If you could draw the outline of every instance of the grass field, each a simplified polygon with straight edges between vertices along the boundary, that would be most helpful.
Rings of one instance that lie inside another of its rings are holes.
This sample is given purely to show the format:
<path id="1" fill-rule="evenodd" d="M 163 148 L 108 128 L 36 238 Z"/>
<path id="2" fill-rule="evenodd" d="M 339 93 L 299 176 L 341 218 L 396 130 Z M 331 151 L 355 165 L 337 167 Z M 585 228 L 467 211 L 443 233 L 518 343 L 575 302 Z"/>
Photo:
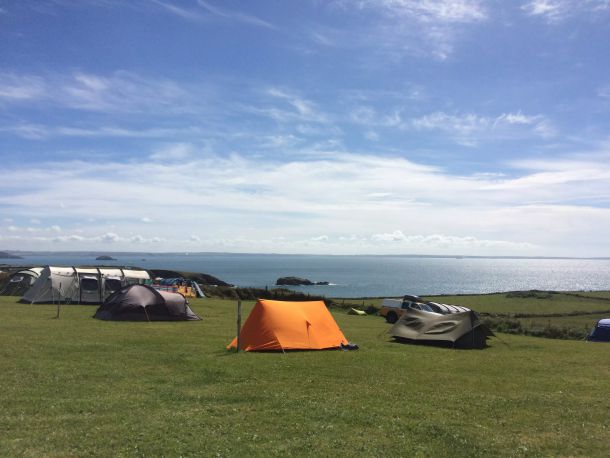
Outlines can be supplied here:
<path id="1" fill-rule="evenodd" d="M 488 349 L 467 351 L 392 343 L 387 336 L 388 325 L 378 316 L 349 316 L 343 311 L 332 312 L 349 340 L 360 344 L 360 350 L 351 352 L 231 353 L 224 348 L 235 335 L 235 303 L 221 300 L 192 300 L 192 307 L 204 321 L 155 323 L 102 322 L 91 318 L 95 306 L 63 306 L 60 320 L 55 318 L 55 306 L 16 304 L 16 298 L 0 296 L 0 454 L 4 456 L 260 456 L 314 455 L 325 456 L 608 456 L 610 427 L 610 345 L 506 335 L 491 340 Z"/>
<path id="2" fill-rule="evenodd" d="M 456 295 L 430 296 L 423 299 L 444 303 L 463 305 L 479 312 L 486 325 L 497 331 L 576 340 L 584 340 L 599 319 L 610 317 L 610 292 L 605 291 L 593 292 L 560 292 L 524 291 L 520 292 L 499 293 L 476 295 Z M 363 309 L 369 306 L 379 307 L 382 298 L 364 298 L 362 299 L 342 299 L 335 302 L 340 307 L 353 306 Z"/>

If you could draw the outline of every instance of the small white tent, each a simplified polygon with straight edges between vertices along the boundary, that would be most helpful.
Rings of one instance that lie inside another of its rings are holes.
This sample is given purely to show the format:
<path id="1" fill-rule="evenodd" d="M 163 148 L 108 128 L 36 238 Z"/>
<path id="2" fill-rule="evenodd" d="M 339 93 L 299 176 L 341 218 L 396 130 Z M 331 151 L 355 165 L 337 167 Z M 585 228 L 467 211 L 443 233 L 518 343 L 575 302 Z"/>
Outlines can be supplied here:
<path id="1" fill-rule="evenodd" d="M 110 294 L 126 285 L 143 283 L 150 278 L 148 271 L 125 268 L 69 267 L 58 267 L 46 266 L 41 272 L 39 277 L 21 299 L 22 302 L 35 303 L 69 302 L 94 304 L 103 302 Z"/>

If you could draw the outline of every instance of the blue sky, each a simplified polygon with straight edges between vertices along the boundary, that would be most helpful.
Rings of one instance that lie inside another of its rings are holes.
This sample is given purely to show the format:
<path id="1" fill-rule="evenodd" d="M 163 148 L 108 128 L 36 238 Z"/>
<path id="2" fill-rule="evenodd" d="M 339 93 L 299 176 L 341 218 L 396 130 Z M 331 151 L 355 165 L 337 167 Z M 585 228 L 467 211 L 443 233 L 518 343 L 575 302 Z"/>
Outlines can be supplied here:
<path id="1" fill-rule="evenodd" d="M 0 1 L 0 248 L 5 250 L 206 251 L 355 254 L 434 254 L 548 256 L 610 256 L 610 53 L 610 0 L 366 0 L 306 1 L 98 0 Z"/>

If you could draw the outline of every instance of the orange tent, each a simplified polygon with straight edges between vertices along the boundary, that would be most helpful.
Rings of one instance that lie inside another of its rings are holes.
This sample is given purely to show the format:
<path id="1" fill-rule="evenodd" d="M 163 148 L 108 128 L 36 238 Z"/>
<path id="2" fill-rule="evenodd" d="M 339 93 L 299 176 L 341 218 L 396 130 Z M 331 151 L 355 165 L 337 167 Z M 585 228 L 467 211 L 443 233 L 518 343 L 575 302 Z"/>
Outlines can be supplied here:
<path id="1" fill-rule="evenodd" d="M 249 351 L 282 350 L 315 350 L 336 348 L 348 342 L 325 305 L 323 301 L 297 302 L 266 300 L 258 300 L 243 326 L 240 335 L 240 346 L 242 350 Z M 237 338 L 236 337 L 227 348 L 237 348 Z"/>

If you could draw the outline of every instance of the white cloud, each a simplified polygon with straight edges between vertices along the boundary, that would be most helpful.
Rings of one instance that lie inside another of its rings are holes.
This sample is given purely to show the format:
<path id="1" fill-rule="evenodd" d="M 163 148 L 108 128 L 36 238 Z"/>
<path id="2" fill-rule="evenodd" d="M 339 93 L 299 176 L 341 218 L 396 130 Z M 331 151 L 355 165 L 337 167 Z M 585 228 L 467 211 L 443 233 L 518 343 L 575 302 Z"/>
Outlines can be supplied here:
<path id="1" fill-rule="evenodd" d="M 28 76 L 6 73 L 0 73 L 0 99 L 17 101 L 28 100 L 35 100 L 45 95 L 45 83 L 42 78 L 34 76 Z"/>
<path id="2" fill-rule="evenodd" d="M 570 240 L 585 240 L 604 248 L 610 225 L 610 200 L 607 186 L 610 176 L 607 154 L 583 158 L 557 158 L 547 161 L 514 161 L 510 174 L 453 175 L 440 168 L 393 157 L 318 150 L 314 155 L 278 160 L 233 156 L 197 155 L 179 163 L 143 162 L 137 167 L 126 167 L 112 161 L 47 163 L 25 169 L 9 168 L 0 169 L 0 209 L 9 205 L 16 218 L 28 220 L 33 218 L 61 224 L 61 240 L 78 233 L 80 246 L 88 249 L 111 242 L 118 249 L 129 250 L 133 244 L 153 250 L 190 250 L 194 241 L 201 250 L 346 253 L 394 253 L 398 252 L 445 253 L 460 247 L 468 254 L 570 254 L 578 248 Z M 13 225 L 4 229 L 5 236 L 18 236 L 32 245 L 52 236 L 52 230 L 30 233 Z M 205 227 L 207 238 L 196 240 L 191 230 Z M 132 216 L 143 213 L 152 221 L 144 224 Z M 205 170 L 205 179 L 193 170 Z M 18 184 L 24 182 L 31 183 L 26 189 Z M 66 202 L 62 209 L 57 202 Z"/>
<path id="3" fill-rule="evenodd" d="M 263 137 L 262 141 L 259 145 L 259 147 L 264 148 L 282 148 L 293 147 L 297 145 L 302 142 L 302 139 L 296 136 L 291 134 L 285 135 L 272 135 Z"/>
<path id="4" fill-rule="evenodd" d="M 269 116 L 279 121 L 292 121 L 297 120 L 301 122 L 314 122 L 318 123 L 327 122 L 327 116 L 319 111 L 313 102 L 302 97 L 287 90 L 279 88 L 270 88 L 266 93 L 274 99 L 284 101 L 292 109 L 288 111 L 276 108 L 270 108 L 266 110 Z M 265 113 L 264 109 L 260 112 Z"/>
<path id="5" fill-rule="evenodd" d="M 217 16 L 233 21 L 264 28 L 271 29 L 276 29 L 272 24 L 253 15 L 247 14 L 237 11 L 233 11 L 213 6 L 208 2 L 201 0 L 197 0 L 198 5 L 209 12 Z"/>
<path id="6" fill-rule="evenodd" d="M 372 234 L 371 241 L 378 242 L 391 243 L 394 245 L 398 244 L 413 250 L 425 249 L 430 251 L 447 248 L 455 250 L 463 250 L 461 252 L 468 252 L 472 250 L 492 248 L 498 248 L 506 250 L 522 250 L 536 248 L 532 244 L 525 242 L 518 242 L 502 240 L 491 240 L 479 239 L 473 236 L 455 236 L 442 234 L 420 235 L 422 234 L 410 235 L 406 235 L 400 230 L 396 230 L 390 233 Z"/>
<path id="7" fill-rule="evenodd" d="M 496 118 L 497 123 L 501 122 L 505 122 L 509 124 L 524 125 L 528 125 L 532 124 L 536 121 L 537 117 L 535 116 L 529 116 L 525 115 L 520 112 L 515 113 L 506 113 L 501 115 Z"/>
<path id="8" fill-rule="evenodd" d="M 551 121 L 542 115 L 529 115 L 520 111 L 504 113 L 494 116 L 471 113 L 449 113 L 438 111 L 415 117 L 407 117 L 402 113 L 402 109 L 390 109 L 387 114 L 378 113 L 375 109 L 364 106 L 360 106 L 350 112 L 350 120 L 359 125 L 384 129 L 395 129 L 421 131 L 441 131 L 458 143 L 468 146 L 476 146 L 482 141 L 495 141 L 502 139 L 532 137 L 549 138 L 554 136 L 557 132 Z M 379 133 L 370 130 L 364 132 L 365 137 L 371 140 L 379 140 Z"/>
<path id="9" fill-rule="evenodd" d="M 62 228 L 58 225 L 53 225 L 49 227 L 41 227 L 39 224 L 41 223 L 36 218 L 32 218 L 32 224 L 38 225 L 34 227 L 21 227 L 13 225 L 7 226 L 6 230 L 10 232 L 17 232 L 21 233 L 24 232 L 42 234 L 51 232 L 52 233 L 58 233 L 62 232 Z"/>
<path id="10" fill-rule="evenodd" d="M 117 242 L 121 239 L 120 238 L 116 233 L 107 233 L 103 235 L 100 238 L 102 242 L 106 242 L 110 243 Z"/>
<path id="11" fill-rule="evenodd" d="M 190 234 L 189 241 L 194 242 L 200 242 L 201 240 L 201 238 L 199 236 L 195 235 L 191 235 Z"/>
<path id="12" fill-rule="evenodd" d="M 360 0 L 359 4 L 375 8 L 379 8 L 383 10 L 390 16 L 402 16 L 413 17 L 425 22 L 464 23 L 476 22 L 481 21 L 487 18 L 487 14 L 480 0 Z"/>
<path id="13" fill-rule="evenodd" d="M 388 233 L 373 234 L 371 238 L 375 241 L 405 241 L 407 238 L 401 230 L 395 230 L 394 232 Z"/>
<path id="14" fill-rule="evenodd" d="M 184 160 L 188 158 L 194 154 L 195 150 L 194 146 L 190 144 L 186 143 L 178 143 L 165 146 L 150 156 L 151 160 Z"/>
<path id="15" fill-rule="evenodd" d="M 610 11 L 610 2 L 607 0 L 532 0 L 522 5 L 521 8 L 527 15 L 543 18 L 549 22 L 558 22 L 569 18 L 573 16 L 584 14 L 598 14 Z"/>
<path id="16" fill-rule="evenodd" d="M 369 131 L 371 130 L 364 132 L 364 137 L 369 140 L 372 141 L 378 141 L 380 137 L 379 136 L 375 131 Z"/>
<path id="17" fill-rule="evenodd" d="M 326 235 L 319 235 L 321 236 L 316 236 L 311 238 L 310 240 L 314 242 L 325 242 L 329 240 L 329 237 Z"/>
<path id="18" fill-rule="evenodd" d="M 157 128 L 130 128 L 111 126 L 77 127 L 73 126 L 47 126 L 36 124 L 24 123 L 11 124 L 0 126 L 0 132 L 8 132 L 30 140 L 42 140 L 57 137 L 79 137 L 84 138 L 88 137 L 129 138 L 141 138 L 145 139 L 158 138 L 166 139 L 179 138 L 183 138 L 186 136 L 199 136 L 203 134 L 199 128 L 195 127 Z"/>
<path id="19" fill-rule="evenodd" d="M 86 241 L 86 238 L 82 236 L 73 234 L 74 235 L 60 236 L 54 237 L 53 236 L 52 241 L 56 243 L 77 242 L 81 242 Z"/>
<path id="20" fill-rule="evenodd" d="M 548 18 L 553 20 L 558 18 L 565 13 L 569 2 L 562 0 L 534 0 L 523 5 L 522 8 L 527 14 L 534 16 L 545 16 Z"/>
<path id="21" fill-rule="evenodd" d="M 140 220 L 141 222 L 146 223 L 151 223 L 154 221 L 151 218 L 147 217 L 142 217 Z"/>
<path id="22" fill-rule="evenodd" d="M 195 22 L 204 22 L 206 18 L 203 13 L 197 10 L 192 9 L 188 9 L 177 6 L 172 3 L 159 0 L 152 0 L 152 2 L 156 4 L 166 11 L 182 19 Z"/>
<path id="23" fill-rule="evenodd" d="M 368 15 L 369 22 L 375 24 L 364 35 L 369 43 L 374 43 L 376 49 L 399 58 L 403 55 L 422 56 L 432 56 L 440 60 L 446 59 L 452 54 L 460 33 L 465 27 L 486 21 L 489 15 L 480 0 L 359 0 L 355 2 L 349 1 L 338 1 L 347 10 L 353 10 L 354 4 Z M 353 37 L 351 41 L 358 44 L 358 37 Z M 359 45 L 367 45 L 363 41 Z"/>
<path id="24" fill-rule="evenodd" d="M 597 93 L 599 97 L 610 99 L 610 85 L 606 85 L 604 86 L 599 88 Z"/>
<path id="25" fill-rule="evenodd" d="M 30 75 L 26 74 L 0 74 L 0 101 L 15 103 L 33 102 L 46 102 L 60 107 L 97 112 L 132 113 L 174 113 L 192 111 L 193 88 L 186 89 L 169 80 L 140 77 L 136 72 L 117 71 L 107 75 L 99 75 L 82 72 L 75 72 L 67 74 Z"/>
<path id="26" fill-rule="evenodd" d="M 528 134 L 544 138 L 552 137 L 556 132 L 551 122 L 542 115 L 525 115 L 519 111 L 515 113 L 505 113 L 495 117 L 483 116 L 471 113 L 461 114 L 449 114 L 442 112 L 436 112 L 406 121 L 401 121 L 401 127 L 406 128 L 412 128 L 416 130 L 438 130 L 446 132 L 453 137 L 456 142 L 469 146 L 477 145 L 480 140 L 516 137 L 521 137 Z"/>
<path id="27" fill-rule="evenodd" d="M 235 22 L 247 25 L 268 29 L 275 29 L 275 27 L 270 23 L 253 15 L 244 13 L 237 11 L 220 8 L 202 0 L 197 0 L 197 8 L 185 8 L 169 1 L 153 0 L 151 1 L 163 10 L 177 17 L 191 22 L 203 24 L 211 22 L 212 17 L 219 18 L 231 22 Z"/>

